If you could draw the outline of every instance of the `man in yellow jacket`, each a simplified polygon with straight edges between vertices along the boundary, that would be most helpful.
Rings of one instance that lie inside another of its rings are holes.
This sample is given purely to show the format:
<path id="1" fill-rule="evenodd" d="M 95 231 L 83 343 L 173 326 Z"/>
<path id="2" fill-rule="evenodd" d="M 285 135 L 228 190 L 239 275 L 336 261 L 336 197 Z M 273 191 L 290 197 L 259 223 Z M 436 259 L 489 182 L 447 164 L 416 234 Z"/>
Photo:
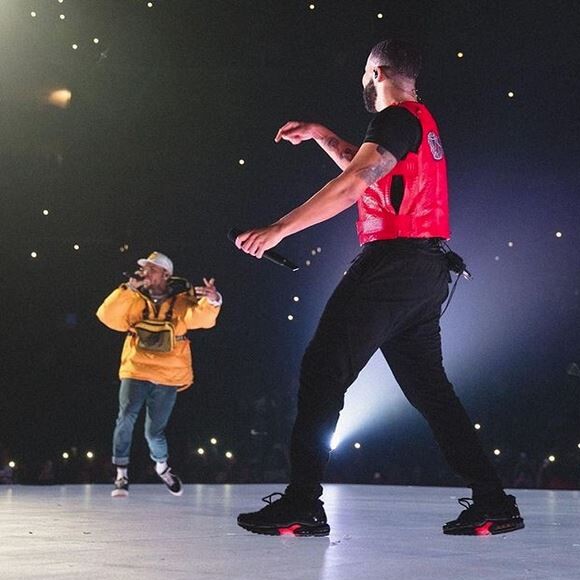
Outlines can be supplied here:
<path id="1" fill-rule="evenodd" d="M 182 495 L 182 482 L 167 464 L 168 452 L 165 429 L 175 403 L 177 392 L 187 388 L 193 383 L 193 372 L 191 350 L 186 334 L 188 330 L 214 327 L 223 300 L 215 286 L 214 279 L 203 279 L 204 285 L 193 288 L 187 280 L 173 276 L 173 262 L 161 252 L 154 252 L 146 258 L 138 260 L 140 271 L 108 296 L 97 311 L 97 317 L 111 329 L 127 333 L 121 357 L 120 371 L 119 410 L 113 437 L 113 462 L 117 470 L 112 497 L 127 497 L 129 488 L 128 469 L 133 429 L 141 408 L 146 404 L 145 435 L 157 473 L 173 495 Z"/>

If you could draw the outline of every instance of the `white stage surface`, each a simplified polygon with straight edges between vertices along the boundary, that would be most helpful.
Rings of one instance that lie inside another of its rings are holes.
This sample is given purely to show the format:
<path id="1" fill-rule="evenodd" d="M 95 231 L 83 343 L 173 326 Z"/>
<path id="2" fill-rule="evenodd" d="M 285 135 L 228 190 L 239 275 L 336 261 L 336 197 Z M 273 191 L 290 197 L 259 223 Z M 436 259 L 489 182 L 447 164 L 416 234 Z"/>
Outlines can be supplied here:
<path id="1" fill-rule="evenodd" d="M 461 509 L 455 498 L 466 495 L 465 490 L 448 488 L 338 485 L 326 485 L 324 498 L 332 533 L 326 538 L 308 538 L 257 536 L 236 526 L 236 515 L 241 511 L 253 511 L 262 505 L 261 497 L 285 487 L 274 485 L 187 485 L 183 497 L 173 497 L 160 485 L 132 485 L 129 499 L 111 499 L 109 486 L 101 485 L 48 487 L 0 486 L 0 576 L 1 580 L 44 579 L 140 579 L 339 580 L 537 579 L 545 580 L 580 579 L 580 492 L 568 491 L 518 490 L 517 497 L 527 528 L 504 535 L 480 537 L 445 536 L 441 531 L 441 524 L 456 517 Z"/>

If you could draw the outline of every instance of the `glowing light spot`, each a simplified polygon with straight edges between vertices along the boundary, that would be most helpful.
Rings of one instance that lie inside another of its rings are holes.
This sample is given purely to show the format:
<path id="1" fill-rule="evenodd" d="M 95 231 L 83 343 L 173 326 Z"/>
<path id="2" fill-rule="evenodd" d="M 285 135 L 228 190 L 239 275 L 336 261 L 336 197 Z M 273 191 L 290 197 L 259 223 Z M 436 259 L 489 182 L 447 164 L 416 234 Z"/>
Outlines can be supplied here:
<path id="1" fill-rule="evenodd" d="M 359 449 L 361 448 L 361 444 L 357 442 L 355 444 L 354 442 L 354 447 L 355 449 Z"/>
<path id="2" fill-rule="evenodd" d="M 42 213 L 46 216 L 49 215 L 49 211 L 48 209 L 44 209 Z"/>
<path id="3" fill-rule="evenodd" d="M 514 245 L 515 244 L 511 241 L 508 242 L 508 247 L 513 247 Z"/>
<path id="4" fill-rule="evenodd" d="M 99 38 L 95 38 L 97 37 L 93 38 L 93 42 L 94 44 L 98 44 L 100 42 Z"/>
<path id="5" fill-rule="evenodd" d="M 16 467 L 16 463 L 13 461 L 9 461 L 8 466 L 12 469 L 14 469 Z"/>
<path id="6" fill-rule="evenodd" d="M 62 454 L 62 458 L 66 460 L 69 459 L 70 456 L 68 452 L 63 452 Z"/>
<path id="7" fill-rule="evenodd" d="M 148 8 L 152 8 L 153 7 L 153 3 L 152 2 L 148 2 L 147 5 Z"/>
<path id="8" fill-rule="evenodd" d="M 578 443 L 577 447 L 580 449 L 580 443 Z"/>
<path id="9" fill-rule="evenodd" d="M 80 247 L 78 244 L 74 244 L 73 248 L 75 248 L 73 249 L 77 251 L 81 248 Z"/>
<path id="10" fill-rule="evenodd" d="M 464 53 L 462 52 L 458 52 L 457 55 L 458 58 L 462 58 L 464 57 Z"/>
<path id="11" fill-rule="evenodd" d="M 63 0 L 58 0 L 58 3 L 61 4 L 65 1 Z"/>
<path id="12" fill-rule="evenodd" d="M 32 11 L 30 14 L 32 18 L 36 18 L 37 14 L 35 11 Z"/>
<path id="13" fill-rule="evenodd" d="M 317 247 L 316 249 L 317 253 L 321 253 L 322 252 L 322 248 L 321 247 Z"/>
<path id="14" fill-rule="evenodd" d="M 474 426 L 474 427 L 476 430 L 480 430 L 481 429 L 481 425 L 479 423 L 475 423 Z"/>
<path id="15" fill-rule="evenodd" d="M 378 13 L 377 16 L 378 19 L 382 19 L 384 17 L 383 13 Z"/>
<path id="16" fill-rule="evenodd" d="M 289 321 L 292 321 L 294 318 L 294 316 L 290 314 L 289 314 L 287 318 L 288 318 Z"/>
<path id="17" fill-rule="evenodd" d="M 78 49 L 78 45 L 75 43 L 76 44 L 72 44 L 72 48 L 73 50 L 77 50 Z"/>
<path id="18" fill-rule="evenodd" d="M 198 447 L 197 452 L 199 455 L 203 455 L 205 454 L 205 450 L 203 448 L 199 448 Z"/>
<path id="19" fill-rule="evenodd" d="M 88 451 L 86 454 L 87 459 L 93 459 L 94 457 L 94 453 L 92 451 Z"/>
<path id="20" fill-rule="evenodd" d="M 245 165 L 245 160 L 243 159 L 239 159 L 238 164 L 239 162 L 240 167 L 241 166 Z"/>
<path id="21" fill-rule="evenodd" d="M 69 107 L 72 98 L 72 94 L 70 90 L 66 89 L 59 89 L 53 91 L 48 95 L 47 100 L 48 104 L 60 108 L 65 109 Z"/>
<path id="22" fill-rule="evenodd" d="M 38 255 L 36 251 L 32 251 L 31 254 L 30 254 L 32 258 L 37 258 L 38 256 Z"/>
<path id="23" fill-rule="evenodd" d="M 501 450 L 499 449 L 495 449 L 493 453 L 495 454 L 493 455 L 499 456 L 501 454 Z"/>
<path id="24" fill-rule="evenodd" d="M 507 94 L 507 95 L 509 98 L 513 98 L 515 95 L 516 94 L 512 91 L 509 91 Z"/>
<path id="25" fill-rule="evenodd" d="M 293 299 L 294 302 L 299 302 L 300 298 L 298 296 L 294 296 Z"/>
<path id="26" fill-rule="evenodd" d="M 548 458 L 548 459 L 550 462 L 554 462 L 556 461 L 556 457 L 554 455 L 550 455 Z"/>
<path id="27" fill-rule="evenodd" d="M 217 445 L 218 441 L 215 437 L 210 439 L 210 443 L 213 445 Z"/>
<path id="28" fill-rule="evenodd" d="M 305 266 L 309 266 L 311 265 L 311 261 L 310 260 L 306 260 L 305 264 L 307 265 Z"/>
<path id="29" fill-rule="evenodd" d="M 314 256 L 315 256 L 317 252 L 316 251 L 314 248 L 312 251 L 311 249 L 311 255 Z"/>
<path id="30" fill-rule="evenodd" d="M 335 432 L 332 437 L 330 442 L 330 446 L 331 450 L 335 450 L 338 446 L 340 443 L 340 441 L 339 437 Z"/>
<path id="31" fill-rule="evenodd" d="M 563 233 L 559 231 L 558 230 L 555 234 L 555 235 L 557 238 L 561 238 L 563 237 Z"/>
<path id="32" fill-rule="evenodd" d="M 225 457 L 228 459 L 232 459 L 234 456 L 232 452 L 228 451 L 225 453 Z"/>
<path id="33" fill-rule="evenodd" d="M 63 14 L 60 14 L 59 17 L 61 20 L 65 20 L 66 18 L 67 17 Z"/>
<path id="34" fill-rule="evenodd" d="M 494 259 L 495 261 L 499 261 L 500 259 L 500 257 L 499 256 L 495 256 Z"/>
<path id="35" fill-rule="evenodd" d="M 310 4 L 309 7 L 310 10 L 314 10 L 315 9 L 315 5 L 314 4 Z"/>

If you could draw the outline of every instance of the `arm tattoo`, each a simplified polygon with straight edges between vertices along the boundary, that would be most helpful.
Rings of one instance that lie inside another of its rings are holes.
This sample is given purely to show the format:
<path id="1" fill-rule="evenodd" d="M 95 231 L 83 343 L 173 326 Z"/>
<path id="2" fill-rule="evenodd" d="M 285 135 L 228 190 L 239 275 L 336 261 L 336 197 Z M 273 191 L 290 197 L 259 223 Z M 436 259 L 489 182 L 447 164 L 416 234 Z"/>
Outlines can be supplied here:
<path id="1" fill-rule="evenodd" d="M 340 157 L 342 159 L 349 160 L 347 161 L 352 161 L 353 158 L 357 151 L 347 147 L 341 152 Z"/>
<path id="2" fill-rule="evenodd" d="M 332 136 L 331 136 L 326 139 L 326 142 L 329 148 L 334 149 L 338 149 L 339 141 L 336 137 Z"/>
<path id="3" fill-rule="evenodd" d="M 378 144 L 375 150 L 381 155 L 381 159 L 376 163 L 362 168 L 357 171 L 357 174 L 364 180 L 367 185 L 371 185 L 390 171 L 394 166 L 392 158 L 385 158 L 384 155 L 389 152 Z"/>

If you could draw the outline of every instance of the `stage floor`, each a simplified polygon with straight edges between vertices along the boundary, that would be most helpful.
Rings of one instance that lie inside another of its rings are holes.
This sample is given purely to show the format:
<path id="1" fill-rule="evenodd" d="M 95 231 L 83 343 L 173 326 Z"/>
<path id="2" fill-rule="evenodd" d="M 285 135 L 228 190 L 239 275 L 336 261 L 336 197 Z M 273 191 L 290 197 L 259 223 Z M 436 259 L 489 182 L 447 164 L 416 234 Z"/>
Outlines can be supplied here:
<path id="1" fill-rule="evenodd" d="M 269 537 L 251 534 L 236 526 L 236 513 L 258 509 L 261 497 L 284 487 L 273 485 L 187 485 L 183 497 L 173 497 L 160 485 L 132 485 L 129 499 L 111 499 L 109 486 L 100 485 L 48 487 L 0 486 L 0 576 L 1 580 L 44 579 L 134 579 L 307 580 L 466 579 L 580 579 L 580 492 L 527 490 L 517 491 L 519 505 L 526 522 L 526 529 L 505 535 L 481 537 L 454 537 L 441 534 L 441 523 L 456 517 L 461 508 L 454 500 L 466 494 L 464 489 L 381 486 L 326 485 L 324 499 L 332 533 L 326 538 Z"/>

